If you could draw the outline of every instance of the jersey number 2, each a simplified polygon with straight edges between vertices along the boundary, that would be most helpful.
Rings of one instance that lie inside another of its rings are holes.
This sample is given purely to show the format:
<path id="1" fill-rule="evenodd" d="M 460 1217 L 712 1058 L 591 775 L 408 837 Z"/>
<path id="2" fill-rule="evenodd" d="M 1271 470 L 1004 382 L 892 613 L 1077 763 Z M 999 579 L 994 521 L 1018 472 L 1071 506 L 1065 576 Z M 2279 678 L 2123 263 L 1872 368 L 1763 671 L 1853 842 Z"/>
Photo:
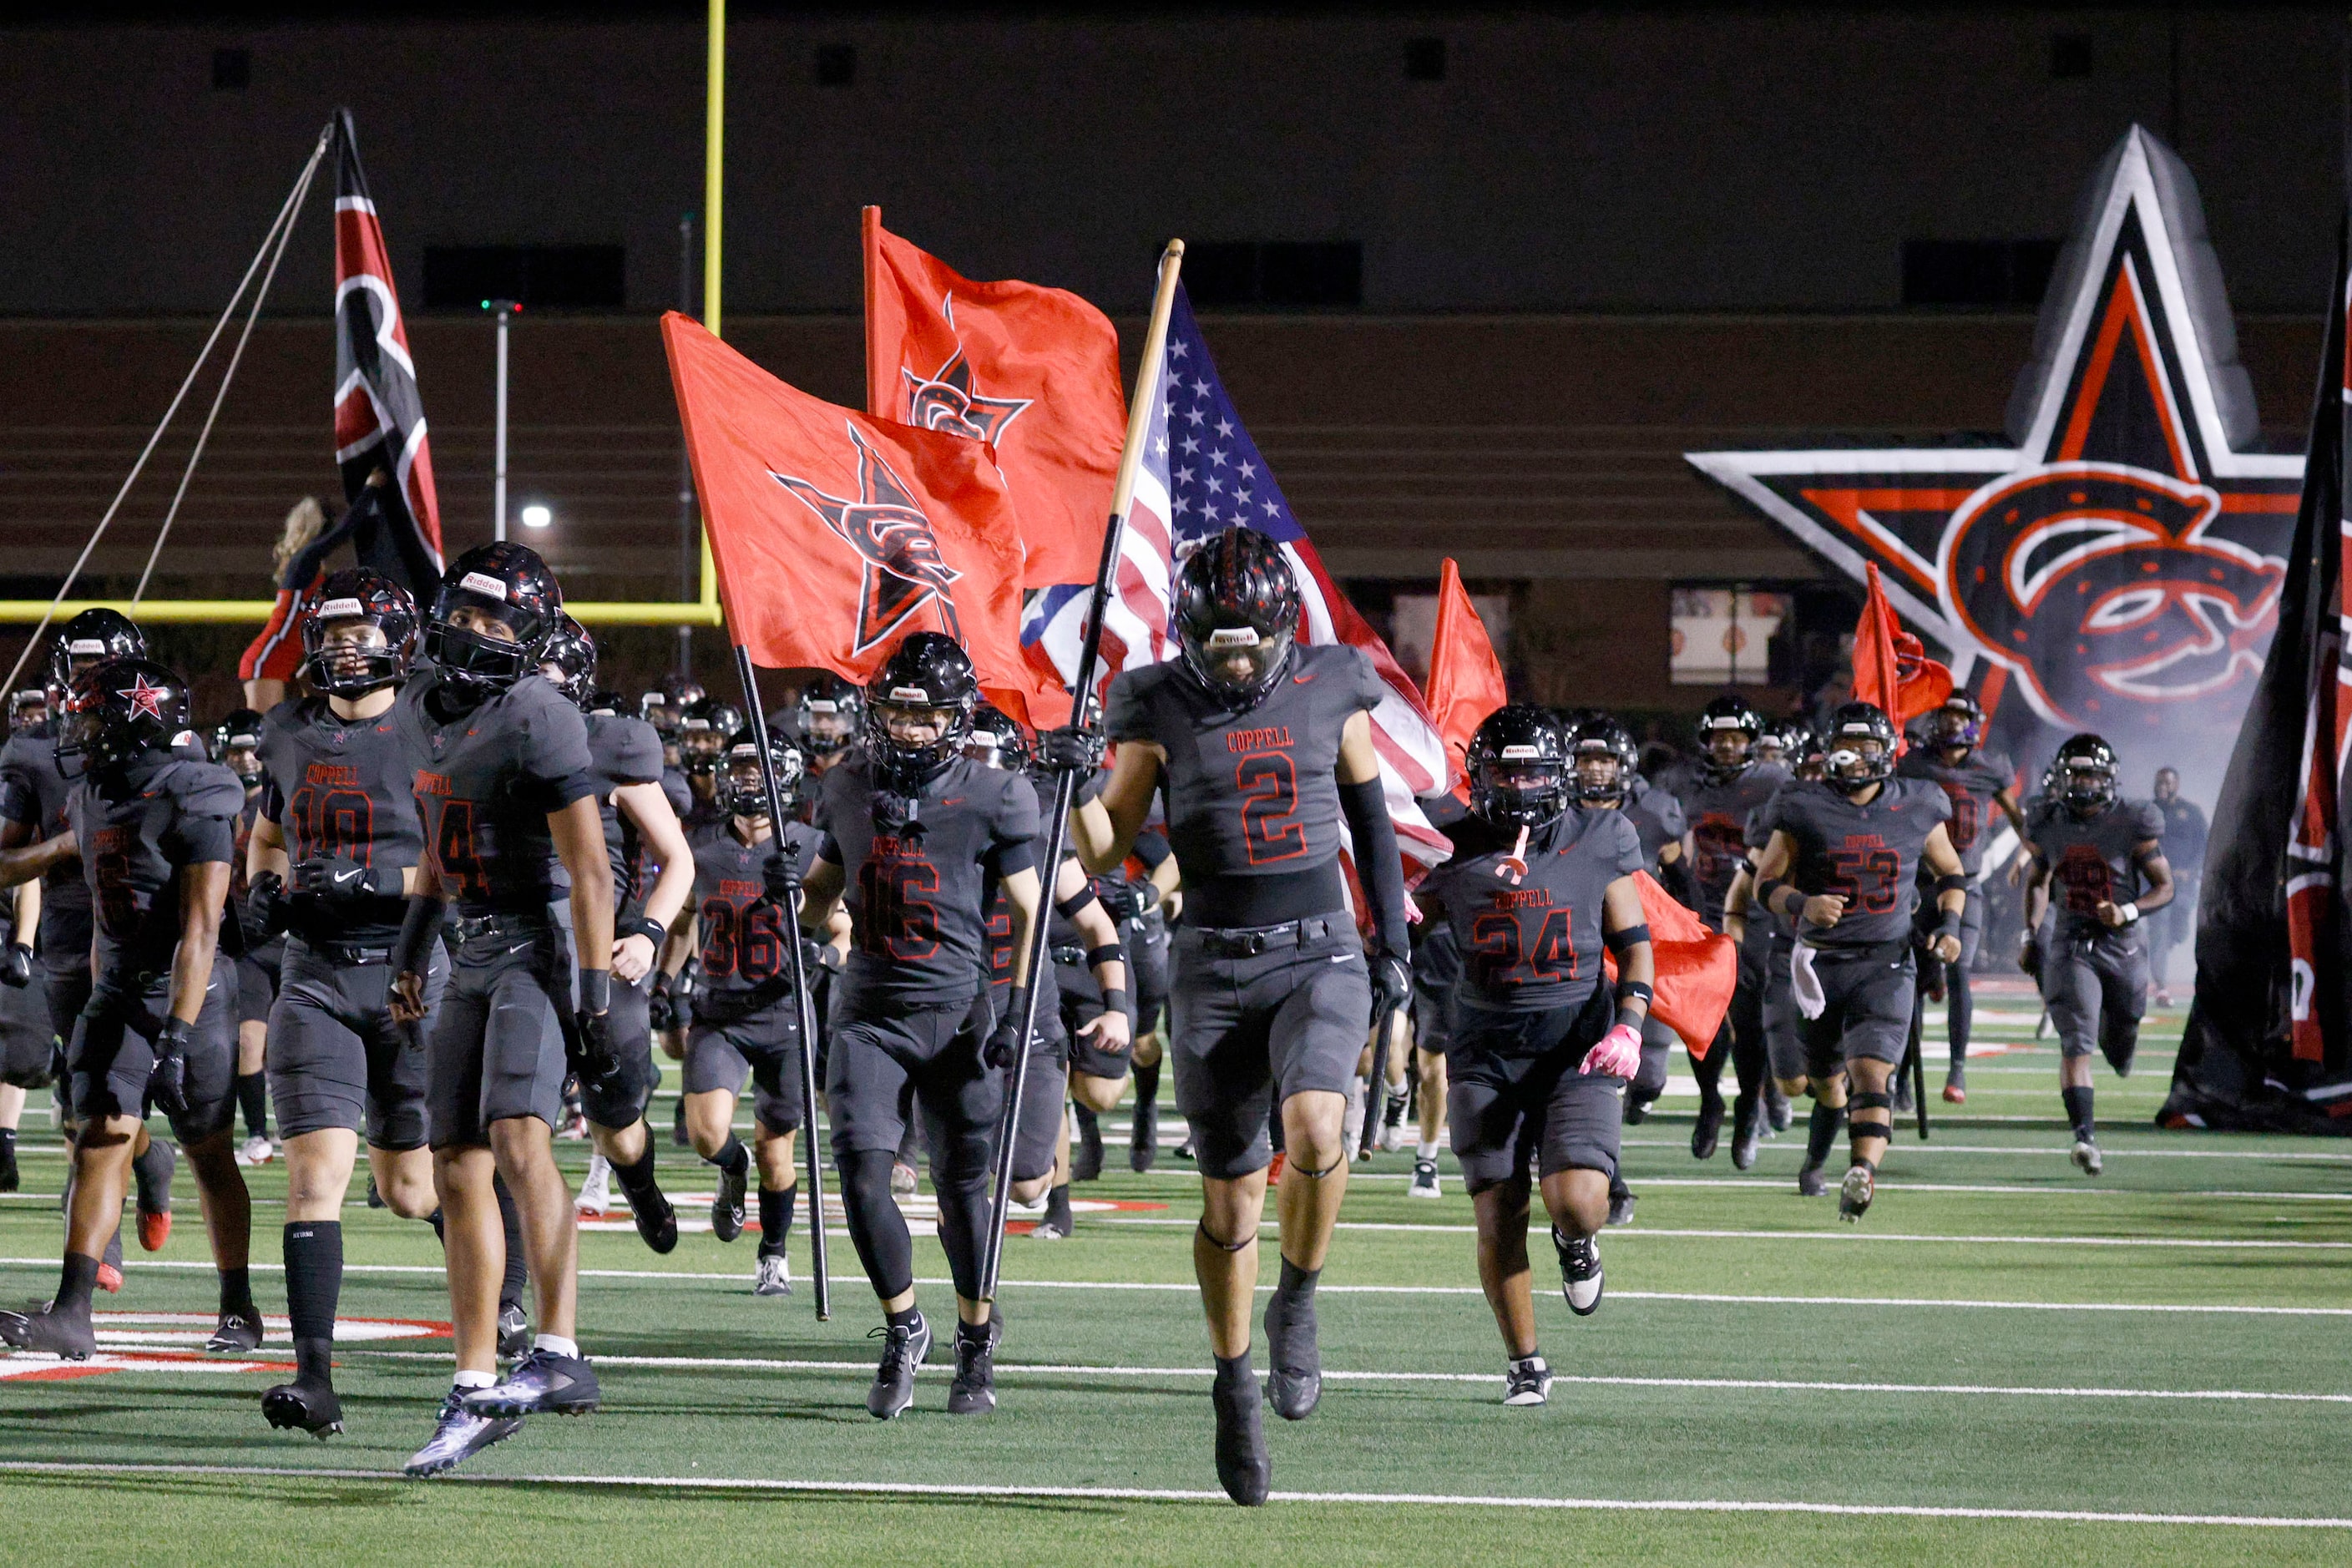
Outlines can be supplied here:
<path id="1" fill-rule="evenodd" d="M 1287 752 L 1268 751 L 1247 753 L 1236 762 L 1235 783 L 1242 798 L 1241 810 L 1245 851 L 1252 865 L 1261 865 L 1303 856 L 1307 852 L 1304 826 L 1295 820 L 1297 798 L 1295 765 Z"/>

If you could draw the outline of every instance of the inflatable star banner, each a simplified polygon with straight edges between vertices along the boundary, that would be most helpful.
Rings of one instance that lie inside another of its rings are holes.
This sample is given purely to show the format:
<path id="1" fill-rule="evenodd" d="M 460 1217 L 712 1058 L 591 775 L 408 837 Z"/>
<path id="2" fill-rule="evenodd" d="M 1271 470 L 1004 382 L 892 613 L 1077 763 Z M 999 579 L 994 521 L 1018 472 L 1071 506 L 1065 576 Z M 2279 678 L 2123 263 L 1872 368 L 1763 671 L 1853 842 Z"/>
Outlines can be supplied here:
<path id="1" fill-rule="evenodd" d="M 1874 563 L 1903 621 L 1934 644 L 1993 718 L 1988 742 L 2034 769 L 2068 733 L 2096 730 L 2116 745 L 2133 775 L 2167 763 L 2215 783 L 2273 635 L 2303 471 L 2301 457 L 2259 451 L 2258 417 L 2193 179 L 2179 157 L 2137 126 L 2109 153 L 2088 187 L 2074 234 L 2060 255 L 2037 326 L 2034 360 L 2021 375 L 2008 410 L 2006 445 L 1688 453 L 1685 459 L 1859 585 Z"/>

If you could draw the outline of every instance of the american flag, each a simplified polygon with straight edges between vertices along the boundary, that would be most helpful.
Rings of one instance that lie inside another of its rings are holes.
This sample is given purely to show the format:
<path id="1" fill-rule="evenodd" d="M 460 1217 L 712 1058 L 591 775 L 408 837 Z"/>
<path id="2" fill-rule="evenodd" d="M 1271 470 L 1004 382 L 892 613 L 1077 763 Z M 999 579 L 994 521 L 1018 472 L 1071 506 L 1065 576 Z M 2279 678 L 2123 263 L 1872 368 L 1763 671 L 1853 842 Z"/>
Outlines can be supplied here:
<path id="1" fill-rule="evenodd" d="M 1351 605 L 1328 572 L 1234 409 L 1181 285 L 1175 296 L 1164 362 L 1147 393 L 1154 401 L 1132 511 L 1122 543 L 1117 592 L 1106 619 L 1099 694 L 1112 672 L 1172 658 L 1178 650 L 1169 631 L 1173 562 L 1212 533 L 1244 524 L 1278 542 L 1293 568 L 1306 606 L 1298 638 L 1307 644 L 1349 643 L 1368 654 L 1390 690 L 1370 716 L 1387 802 L 1406 858 L 1420 867 L 1434 866 L 1451 852 L 1450 843 L 1429 824 L 1414 797 L 1441 792 L 1449 782 L 1445 750 L 1417 689 L 1377 633 Z M 1050 666 L 1066 684 L 1075 679 L 1090 584 L 1049 587 L 1032 597 L 1022 637 L 1032 658 Z"/>

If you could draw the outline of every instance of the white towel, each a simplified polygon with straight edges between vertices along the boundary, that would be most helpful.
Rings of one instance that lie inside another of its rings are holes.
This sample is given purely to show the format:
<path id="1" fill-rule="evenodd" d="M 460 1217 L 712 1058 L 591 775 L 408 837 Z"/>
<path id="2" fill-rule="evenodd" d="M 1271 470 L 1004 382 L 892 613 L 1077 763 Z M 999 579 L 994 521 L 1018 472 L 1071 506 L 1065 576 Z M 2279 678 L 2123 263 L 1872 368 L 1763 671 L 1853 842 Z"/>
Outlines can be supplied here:
<path id="1" fill-rule="evenodd" d="M 1793 945 L 1791 956 L 1791 976 L 1792 993 L 1801 1016 L 1808 1020 L 1820 1017 L 1826 1011 L 1826 996 L 1813 966 L 1813 947 L 1801 941 Z"/>

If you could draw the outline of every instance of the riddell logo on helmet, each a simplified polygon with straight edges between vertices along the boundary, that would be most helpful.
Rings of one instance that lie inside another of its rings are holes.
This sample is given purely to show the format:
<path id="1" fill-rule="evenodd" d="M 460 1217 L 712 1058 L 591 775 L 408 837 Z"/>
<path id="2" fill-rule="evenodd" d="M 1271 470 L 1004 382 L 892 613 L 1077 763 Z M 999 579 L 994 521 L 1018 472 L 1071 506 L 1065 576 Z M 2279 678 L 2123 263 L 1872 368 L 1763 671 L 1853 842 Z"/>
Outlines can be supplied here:
<path id="1" fill-rule="evenodd" d="M 508 599 L 508 586 L 501 579 L 478 572 L 468 571 L 461 578 L 458 585 L 463 590 L 477 593 L 502 603 Z"/>
<path id="2" fill-rule="evenodd" d="M 1245 627 L 1221 627 L 1213 631 L 1205 645 L 1212 650 L 1256 647 L 1262 640 L 1255 628 Z"/>
<path id="3" fill-rule="evenodd" d="M 1507 744 L 1502 748 L 1500 755 L 1504 761 L 1541 760 L 1541 747 L 1530 744 Z"/>
<path id="4" fill-rule="evenodd" d="M 364 607 L 359 599 L 345 597 L 325 601 L 319 605 L 316 612 L 320 618 L 327 619 L 359 616 L 364 614 Z"/>
<path id="5" fill-rule="evenodd" d="M 898 686 L 890 689 L 888 700 L 894 703 L 919 706 L 929 706 L 932 705 L 928 690 L 919 687 Z"/>

